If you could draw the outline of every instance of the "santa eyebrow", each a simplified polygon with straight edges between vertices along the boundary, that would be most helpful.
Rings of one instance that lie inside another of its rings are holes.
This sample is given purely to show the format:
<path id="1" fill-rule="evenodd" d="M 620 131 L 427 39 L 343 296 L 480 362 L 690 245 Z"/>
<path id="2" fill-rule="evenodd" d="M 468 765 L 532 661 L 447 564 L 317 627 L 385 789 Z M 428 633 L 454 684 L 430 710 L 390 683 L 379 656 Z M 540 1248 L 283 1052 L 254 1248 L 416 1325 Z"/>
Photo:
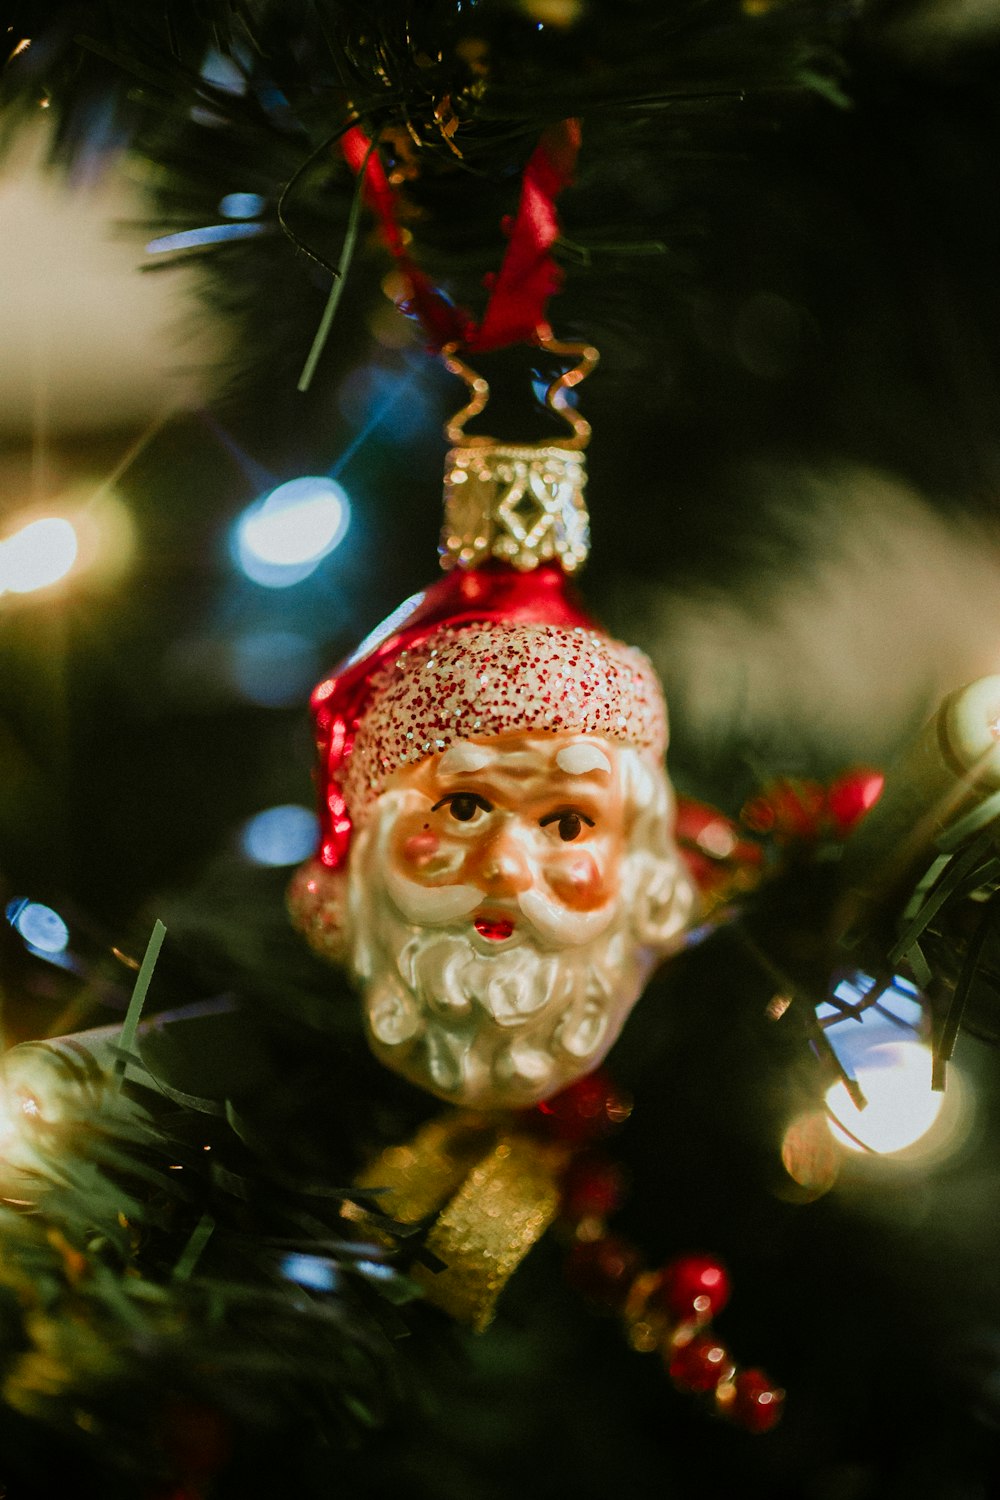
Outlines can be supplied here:
<path id="1" fill-rule="evenodd" d="M 471 800 L 484 811 L 489 812 L 493 810 L 493 806 L 487 799 L 476 793 L 464 790 L 456 790 L 448 793 L 432 806 L 431 812 L 435 812 L 448 803 L 460 797 Z"/>
<path id="2" fill-rule="evenodd" d="M 561 748 L 556 755 L 556 764 L 562 770 L 571 775 L 584 775 L 594 771 L 599 771 L 610 775 L 613 767 L 604 752 L 594 745 L 575 744 Z"/>
<path id="3" fill-rule="evenodd" d="M 473 773 L 483 769 L 490 761 L 491 757 L 488 751 L 481 746 L 461 741 L 453 745 L 442 755 L 439 769 L 443 775 Z"/>
<path id="4" fill-rule="evenodd" d="M 539 820 L 539 824 L 543 827 L 557 821 L 570 814 L 577 816 L 590 827 L 594 827 L 594 820 L 577 807 L 565 807 L 547 814 Z"/>

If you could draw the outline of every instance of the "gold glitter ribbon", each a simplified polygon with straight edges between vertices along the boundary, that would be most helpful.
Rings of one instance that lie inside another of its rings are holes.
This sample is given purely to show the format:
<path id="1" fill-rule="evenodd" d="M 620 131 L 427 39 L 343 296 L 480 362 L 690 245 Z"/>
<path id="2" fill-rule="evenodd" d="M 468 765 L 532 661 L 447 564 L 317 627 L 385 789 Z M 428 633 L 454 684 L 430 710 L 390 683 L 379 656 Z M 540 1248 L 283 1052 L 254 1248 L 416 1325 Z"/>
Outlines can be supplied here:
<path id="1" fill-rule="evenodd" d="M 409 1143 L 387 1149 L 366 1168 L 355 1185 L 380 1190 L 379 1207 L 402 1223 L 413 1224 L 436 1213 L 425 1246 L 444 1266 L 438 1271 L 418 1264 L 411 1273 L 430 1302 L 479 1333 L 489 1325 L 499 1296 L 511 1275 L 557 1214 L 560 1199 L 559 1178 L 566 1165 L 566 1148 L 516 1131 L 492 1117 L 459 1110 L 425 1125 Z M 364 1212 L 355 1205 L 348 1205 L 348 1216 L 364 1221 Z"/>

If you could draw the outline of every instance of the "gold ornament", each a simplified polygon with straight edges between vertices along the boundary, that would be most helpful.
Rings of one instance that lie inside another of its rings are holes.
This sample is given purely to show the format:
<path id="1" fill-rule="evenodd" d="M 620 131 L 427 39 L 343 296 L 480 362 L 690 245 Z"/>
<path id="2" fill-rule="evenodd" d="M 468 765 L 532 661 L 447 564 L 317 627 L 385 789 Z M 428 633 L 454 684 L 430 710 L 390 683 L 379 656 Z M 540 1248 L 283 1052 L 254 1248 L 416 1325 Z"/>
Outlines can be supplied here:
<path id="1" fill-rule="evenodd" d="M 583 494 L 586 478 L 583 454 L 558 445 L 495 445 L 487 447 L 458 447 L 448 453 L 445 482 L 445 517 L 440 546 L 442 568 L 476 568 L 492 557 L 526 572 L 542 562 L 557 559 L 566 573 L 575 573 L 586 560 L 589 549 L 589 521 Z"/>
<path id="2" fill-rule="evenodd" d="M 378 1209 L 405 1224 L 414 1224 L 438 1213 L 424 1244 L 441 1266 L 440 1270 L 418 1264 L 411 1273 L 429 1301 L 479 1333 L 492 1321 L 498 1296 L 519 1264 L 555 1218 L 560 1202 L 559 1180 L 568 1159 L 567 1148 L 511 1129 L 488 1116 L 462 1110 L 428 1123 L 408 1144 L 388 1148 L 359 1176 L 356 1187 L 379 1190 Z M 349 1203 L 343 1213 L 372 1231 L 363 1207 Z"/>

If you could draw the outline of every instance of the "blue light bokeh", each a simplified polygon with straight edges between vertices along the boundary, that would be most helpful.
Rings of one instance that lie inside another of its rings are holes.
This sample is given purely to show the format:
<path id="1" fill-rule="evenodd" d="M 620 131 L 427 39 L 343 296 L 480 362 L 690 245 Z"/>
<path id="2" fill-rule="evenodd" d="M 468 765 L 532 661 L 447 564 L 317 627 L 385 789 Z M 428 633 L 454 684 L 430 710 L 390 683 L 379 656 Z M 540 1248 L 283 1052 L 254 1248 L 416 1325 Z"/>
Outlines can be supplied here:
<path id="1" fill-rule="evenodd" d="M 218 207 L 220 214 L 225 218 L 241 220 L 255 219 L 263 211 L 267 200 L 260 194 L 245 192 L 232 192 L 224 196 L 220 201 Z"/>
<path id="2" fill-rule="evenodd" d="M 268 588 L 285 588 L 302 581 L 313 573 L 324 559 L 340 545 L 350 525 L 351 507 L 347 494 L 337 482 L 325 476 L 304 476 L 279 485 L 266 496 L 246 509 L 237 522 L 233 538 L 233 555 L 242 572 L 253 582 Z"/>
<path id="3" fill-rule="evenodd" d="M 284 804 L 264 810 L 248 820 L 241 829 L 240 844 L 243 853 L 252 863 L 266 867 L 280 867 L 293 865 L 309 857 L 315 850 L 318 840 L 318 820 L 312 811 L 297 804 Z"/>
<path id="4" fill-rule="evenodd" d="M 57 912 L 44 904 L 19 898 L 7 904 L 5 915 L 10 925 L 17 931 L 29 948 L 43 955 L 55 955 L 65 952 L 69 942 L 69 929 Z"/>

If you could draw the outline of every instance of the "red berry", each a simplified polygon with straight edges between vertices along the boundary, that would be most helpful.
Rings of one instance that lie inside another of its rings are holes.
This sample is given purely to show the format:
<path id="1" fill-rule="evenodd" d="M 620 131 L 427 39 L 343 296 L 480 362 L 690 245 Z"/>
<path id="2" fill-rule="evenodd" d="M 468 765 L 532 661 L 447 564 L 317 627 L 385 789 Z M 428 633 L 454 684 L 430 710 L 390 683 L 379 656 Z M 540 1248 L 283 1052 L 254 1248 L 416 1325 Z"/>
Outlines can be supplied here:
<path id="1" fill-rule="evenodd" d="M 774 1386 L 764 1372 L 758 1369 L 748 1369 L 739 1373 L 734 1380 L 734 1395 L 727 1409 L 727 1415 L 733 1422 L 753 1433 L 763 1433 L 771 1430 L 781 1418 L 784 1399 L 784 1392 Z"/>
<path id="2" fill-rule="evenodd" d="M 532 1115 L 559 1139 L 576 1144 L 602 1139 L 631 1114 L 631 1102 L 615 1088 L 606 1074 L 599 1071 L 578 1080 L 566 1089 L 537 1105 Z"/>
<path id="3" fill-rule="evenodd" d="M 717 1315 L 728 1302 L 731 1288 L 728 1275 L 723 1265 L 713 1257 L 706 1255 L 690 1255 L 676 1258 L 660 1272 L 660 1281 L 650 1300 L 680 1322 L 691 1321 L 704 1322 Z"/>
<path id="4" fill-rule="evenodd" d="M 844 836 L 875 803 L 881 794 L 885 780 L 881 774 L 871 771 L 852 771 L 840 777 L 831 784 L 827 791 L 827 808 L 836 833 Z"/>
<path id="5" fill-rule="evenodd" d="M 561 1209 L 563 1216 L 573 1222 L 589 1218 L 604 1219 L 617 1210 L 624 1198 L 624 1174 L 615 1163 L 596 1155 L 580 1157 L 571 1164 L 563 1180 L 562 1188 L 563 1194 Z"/>
<path id="6" fill-rule="evenodd" d="M 594 1241 L 577 1243 L 571 1249 L 567 1258 L 566 1275 L 572 1286 L 591 1301 L 616 1310 L 624 1306 L 631 1285 L 641 1268 L 641 1260 L 638 1252 L 631 1244 L 615 1236 L 606 1236 Z"/>
<path id="7" fill-rule="evenodd" d="M 714 1390 L 733 1371 L 733 1363 L 726 1349 L 712 1335 L 699 1335 L 677 1348 L 667 1352 L 667 1366 L 670 1377 L 680 1388 L 702 1393 Z"/>

